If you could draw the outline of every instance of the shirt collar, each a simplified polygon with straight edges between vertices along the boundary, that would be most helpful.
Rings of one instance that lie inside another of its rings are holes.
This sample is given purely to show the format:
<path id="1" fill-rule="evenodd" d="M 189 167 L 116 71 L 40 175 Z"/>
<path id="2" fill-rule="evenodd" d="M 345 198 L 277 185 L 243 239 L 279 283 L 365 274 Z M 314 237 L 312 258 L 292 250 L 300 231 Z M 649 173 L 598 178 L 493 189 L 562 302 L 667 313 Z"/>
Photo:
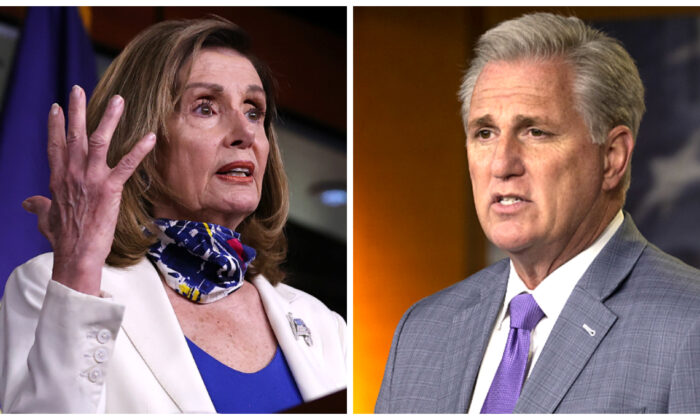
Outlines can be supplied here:
<path id="1" fill-rule="evenodd" d="M 528 289 L 517 273 L 511 259 L 508 282 L 504 301 L 497 319 L 497 328 L 500 329 L 506 318 L 508 305 L 512 298 L 524 292 L 531 293 L 547 318 L 557 319 L 576 284 L 583 275 L 593 261 L 619 228 L 624 220 L 624 213 L 620 209 L 616 215 L 603 232 L 592 245 L 568 261 L 551 273 L 533 290 Z"/>

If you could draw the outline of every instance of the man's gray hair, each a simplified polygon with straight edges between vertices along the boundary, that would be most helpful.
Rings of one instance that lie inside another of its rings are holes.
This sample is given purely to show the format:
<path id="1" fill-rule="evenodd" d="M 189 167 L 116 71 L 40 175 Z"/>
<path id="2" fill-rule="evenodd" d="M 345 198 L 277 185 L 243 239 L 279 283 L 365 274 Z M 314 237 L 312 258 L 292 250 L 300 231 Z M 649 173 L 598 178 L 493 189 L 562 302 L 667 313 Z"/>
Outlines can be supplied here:
<path id="1" fill-rule="evenodd" d="M 463 122 L 466 130 L 472 94 L 478 77 L 487 63 L 493 61 L 512 61 L 520 59 L 563 59 L 570 64 L 574 72 L 573 88 L 576 106 L 588 127 L 594 143 L 603 144 L 609 131 L 617 125 L 627 125 L 636 139 L 644 108 L 644 88 L 634 61 L 618 41 L 587 25 L 577 17 L 567 17 L 546 13 L 534 13 L 501 23 L 481 36 L 475 49 L 475 55 L 463 80 L 459 95 L 462 105 Z"/>

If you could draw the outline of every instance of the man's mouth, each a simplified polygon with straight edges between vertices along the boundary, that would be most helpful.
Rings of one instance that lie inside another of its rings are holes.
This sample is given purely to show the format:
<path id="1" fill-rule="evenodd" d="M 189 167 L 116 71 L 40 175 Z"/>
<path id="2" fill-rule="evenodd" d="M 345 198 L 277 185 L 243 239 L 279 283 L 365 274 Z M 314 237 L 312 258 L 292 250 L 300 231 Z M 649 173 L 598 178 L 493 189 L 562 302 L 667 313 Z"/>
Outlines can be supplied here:
<path id="1" fill-rule="evenodd" d="M 517 195 L 510 193 L 499 194 L 497 193 L 492 196 L 492 203 L 497 204 L 508 207 L 509 206 L 513 206 L 519 203 L 529 201 L 522 196 Z"/>
<path id="2" fill-rule="evenodd" d="M 508 206 L 513 205 L 519 202 L 524 201 L 521 198 L 513 196 L 503 196 L 499 198 L 497 202 L 502 205 Z"/>

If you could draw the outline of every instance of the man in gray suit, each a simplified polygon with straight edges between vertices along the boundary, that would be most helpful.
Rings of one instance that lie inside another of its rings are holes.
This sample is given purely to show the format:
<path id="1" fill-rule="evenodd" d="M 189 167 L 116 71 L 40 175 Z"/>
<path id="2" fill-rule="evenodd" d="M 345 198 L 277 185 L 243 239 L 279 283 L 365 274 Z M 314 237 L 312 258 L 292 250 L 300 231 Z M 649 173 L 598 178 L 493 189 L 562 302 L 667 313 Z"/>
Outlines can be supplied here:
<path id="1" fill-rule="evenodd" d="M 482 35 L 460 91 L 471 180 L 478 217 L 487 238 L 511 257 L 417 303 L 406 312 L 397 327 L 377 404 L 376 412 L 561 413 L 700 412 L 700 272 L 659 250 L 643 238 L 622 208 L 630 179 L 630 158 L 644 109 L 643 86 L 633 60 L 617 41 L 575 19 L 548 14 L 531 14 L 501 24 Z"/>

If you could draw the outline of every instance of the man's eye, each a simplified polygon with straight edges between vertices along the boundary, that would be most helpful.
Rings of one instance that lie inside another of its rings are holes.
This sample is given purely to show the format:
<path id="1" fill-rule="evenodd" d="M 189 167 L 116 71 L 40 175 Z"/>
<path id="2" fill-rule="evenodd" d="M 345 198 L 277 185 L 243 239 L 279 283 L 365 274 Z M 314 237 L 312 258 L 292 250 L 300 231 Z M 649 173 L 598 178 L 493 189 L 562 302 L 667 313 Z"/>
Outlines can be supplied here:
<path id="1" fill-rule="evenodd" d="M 483 129 L 482 130 L 478 130 L 475 134 L 475 136 L 477 139 L 481 139 L 485 140 L 491 138 L 492 134 L 491 130 Z"/>
<path id="2" fill-rule="evenodd" d="M 535 128 L 531 128 L 529 131 L 530 135 L 531 135 L 534 137 L 541 137 L 546 135 L 547 133 L 544 131 L 540 129 Z"/>

